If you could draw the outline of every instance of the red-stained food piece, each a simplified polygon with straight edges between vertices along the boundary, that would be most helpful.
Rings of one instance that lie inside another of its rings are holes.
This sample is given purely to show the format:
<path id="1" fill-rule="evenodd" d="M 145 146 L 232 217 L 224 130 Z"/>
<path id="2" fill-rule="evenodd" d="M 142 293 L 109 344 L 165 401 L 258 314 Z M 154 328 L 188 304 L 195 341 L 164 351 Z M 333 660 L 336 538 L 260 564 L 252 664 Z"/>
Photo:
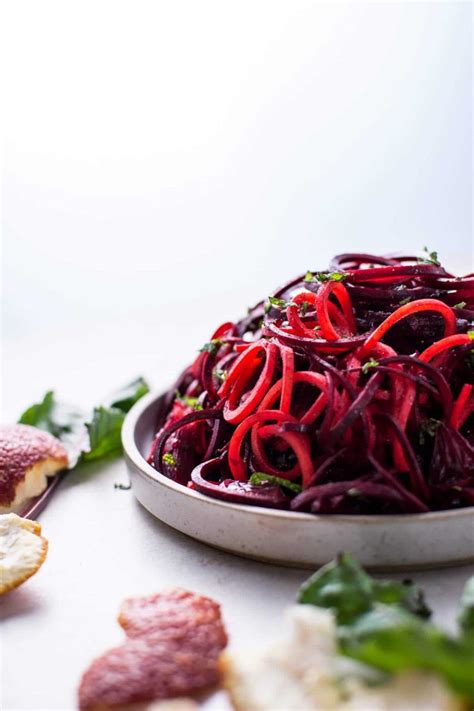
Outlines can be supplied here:
<path id="1" fill-rule="evenodd" d="M 44 465 L 44 475 L 49 476 L 68 466 L 68 459 L 67 452 L 58 440 L 49 433 L 28 425 L 16 424 L 0 426 L 0 508 L 5 508 L 22 503 L 22 499 L 17 496 L 19 487 L 34 469 L 38 465 Z M 32 493 L 39 494 L 39 490 Z"/>
<path id="2" fill-rule="evenodd" d="M 197 639 L 202 636 L 208 645 L 214 644 L 219 650 L 225 647 L 227 643 L 227 636 L 221 620 L 220 607 L 216 602 L 209 598 L 178 588 L 142 598 L 131 598 L 124 601 L 121 607 L 118 620 L 129 638 L 152 636 L 161 639 Z"/>
<path id="3" fill-rule="evenodd" d="M 218 656 L 227 643 L 227 636 L 221 620 L 219 605 L 212 600 L 180 589 L 175 589 L 143 598 L 132 598 L 125 601 L 120 611 L 119 620 L 128 637 L 124 644 L 109 651 L 93 662 L 82 678 L 79 690 L 79 704 L 81 709 L 93 710 L 191 694 L 216 684 L 219 678 L 217 663 Z"/>

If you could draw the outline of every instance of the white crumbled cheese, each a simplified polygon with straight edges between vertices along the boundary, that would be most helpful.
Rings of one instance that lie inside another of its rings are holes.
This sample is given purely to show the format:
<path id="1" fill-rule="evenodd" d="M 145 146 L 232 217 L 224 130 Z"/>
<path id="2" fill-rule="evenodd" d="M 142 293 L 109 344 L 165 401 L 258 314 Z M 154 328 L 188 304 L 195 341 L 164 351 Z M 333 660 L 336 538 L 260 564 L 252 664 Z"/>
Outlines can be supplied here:
<path id="1" fill-rule="evenodd" d="M 338 654 L 337 649 L 335 621 L 330 611 L 308 605 L 295 605 L 286 611 L 286 635 L 280 642 L 263 651 L 229 656 L 224 663 L 225 682 L 230 692 L 235 708 L 242 711 L 453 711 L 461 707 L 444 686 L 434 676 L 418 672 L 412 672 L 396 676 L 387 681 L 378 673 Z M 367 677 L 380 681 L 377 685 L 367 685 Z"/>

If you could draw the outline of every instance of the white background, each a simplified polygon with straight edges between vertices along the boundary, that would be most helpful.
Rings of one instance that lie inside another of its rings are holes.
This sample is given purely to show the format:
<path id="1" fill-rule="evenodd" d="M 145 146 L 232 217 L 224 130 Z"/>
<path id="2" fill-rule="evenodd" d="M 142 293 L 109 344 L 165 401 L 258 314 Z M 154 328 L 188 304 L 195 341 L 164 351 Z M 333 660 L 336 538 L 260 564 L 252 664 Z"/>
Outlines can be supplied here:
<path id="1" fill-rule="evenodd" d="M 169 382 L 220 322 L 237 316 L 283 281 L 310 268 L 325 268 L 331 255 L 342 251 L 413 252 L 428 244 L 453 270 L 472 270 L 472 5 L 468 3 L 409 3 L 221 2 L 61 2 L 12 0 L 6 3 L 2 45 L 8 73 L 4 95 L 6 133 L 3 180 L 3 419 L 10 420 L 51 386 L 64 398 L 89 406 L 112 388 L 143 372 L 157 390 Z M 112 622 L 120 599 L 134 592 L 148 592 L 164 584 L 184 584 L 218 596 L 226 605 L 237 641 L 254 629 L 253 612 L 262 618 L 262 630 L 274 627 L 276 615 L 304 575 L 243 562 L 211 551 L 169 531 L 132 505 L 130 493 L 113 491 L 112 482 L 126 477 L 120 463 L 85 479 L 72 481 L 41 518 L 52 544 L 48 563 L 37 577 L 3 603 L 9 660 L 2 665 L 6 709 L 72 709 L 78 675 L 90 658 L 119 637 Z M 423 576 L 449 619 L 453 615 L 451 602 L 467 572 Z"/>
<path id="2" fill-rule="evenodd" d="M 86 348 L 92 398 L 144 368 L 158 388 L 188 361 L 218 323 L 237 316 L 281 282 L 309 268 L 324 268 L 332 254 L 348 250 L 413 252 L 428 244 L 453 268 L 461 269 L 472 260 L 472 4 L 352 4 L 299 2 L 25 2 L 8 2 L 4 46 L 9 73 L 5 101 L 6 142 L 4 154 L 5 404 L 9 417 L 46 387 L 57 386 L 68 398 L 90 395 L 72 376 L 83 367 Z M 14 375 L 23 364 L 22 384 Z"/>

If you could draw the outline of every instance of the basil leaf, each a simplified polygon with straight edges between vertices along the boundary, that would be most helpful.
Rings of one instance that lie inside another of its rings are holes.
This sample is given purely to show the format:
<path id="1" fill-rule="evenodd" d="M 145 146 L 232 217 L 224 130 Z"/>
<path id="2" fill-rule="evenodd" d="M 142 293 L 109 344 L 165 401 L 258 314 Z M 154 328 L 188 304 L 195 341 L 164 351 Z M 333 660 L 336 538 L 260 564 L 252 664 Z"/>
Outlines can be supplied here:
<path id="1" fill-rule="evenodd" d="M 402 582 L 387 580 L 373 580 L 373 593 L 375 601 L 391 605 L 399 605 L 420 618 L 429 618 L 432 612 L 426 603 L 423 592 L 420 587 L 416 585 L 410 580 L 406 580 Z"/>
<path id="2" fill-rule="evenodd" d="M 34 426 L 49 432 L 60 440 L 68 453 L 69 468 L 74 468 L 80 459 L 86 461 L 95 460 L 113 453 L 121 453 L 121 429 L 125 415 L 138 400 L 150 390 L 143 378 L 139 377 L 106 399 L 105 404 L 95 408 L 90 419 L 81 411 L 64 403 L 57 402 L 52 391 L 47 392 L 42 401 L 29 407 L 19 418 L 20 423 Z"/>
<path id="3" fill-rule="evenodd" d="M 348 554 L 343 554 L 337 559 L 324 566 L 309 578 L 299 589 L 298 602 L 304 604 L 310 604 L 321 607 L 332 609 L 339 624 L 347 624 L 356 617 L 370 608 L 373 599 L 372 588 L 372 580 L 352 557 Z"/>
<path id="4" fill-rule="evenodd" d="M 474 699 L 474 578 L 468 581 L 462 599 L 462 608 L 459 618 L 462 634 L 457 638 L 449 635 L 424 619 L 430 614 L 420 589 L 409 581 L 405 582 L 376 580 L 369 576 L 349 554 L 343 554 L 337 560 L 325 566 L 308 580 L 300 589 L 299 602 L 332 609 L 336 619 L 339 651 L 345 655 L 388 673 L 396 673 L 409 669 L 422 669 L 436 674 L 454 691 L 467 699 Z"/>
<path id="5" fill-rule="evenodd" d="M 396 605 L 376 604 L 372 609 L 358 617 L 351 625 L 342 626 L 338 630 L 339 644 L 343 653 L 357 660 L 387 672 L 398 672 L 409 669 L 421 669 L 431 671 L 439 675 L 456 692 L 468 698 L 474 698 L 474 643 L 461 639 L 452 638 L 432 625 Z"/>
<path id="6" fill-rule="evenodd" d="M 109 455 L 120 453 L 122 449 L 121 438 L 121 430 L 126 414 L 119 409 L 114 407 L 107 408 L 102 406 L 94 408 L 91 422 L 86 423 L 87 430 L 89 435 L 90 449 L 82 454 L 83 461 L 90 461 L 100 459 Z"/>
<path id="7" fill-rule="evenodd" d="M 31 406 L 23 412 L 18 421 L 19 423 L 31 425 L 48 432 L 60 440 L 68 453 L 69 468 L 74 468 L 83 450 L 88 447 L 88 440 L 84 414 L 75 408 L 64 403 L 57 403 L 53 391 L 48 391 L 42 401 Z"/>
<path id="8" fill-rule="evenodd" d="M 332 609 L 339 624 L 347 624 L 351 622 L 359 615 L 369 610 L 375 603 L 380 602 L 390 605 L 398 605 L 421 617 L 429 617 L 431 613 L 425 602 L 421 589 L 409 581 L 404 582 L 376 580 L 366 573 L 356 560 L 351 555 L 344 553 L 336 560 L 323 567 L 307 580 L 300 588 L 298 602 L 305 604 L 309 604 Z"/>
<path id="9" fill-rule="evenodd" d="M 113 394 L 106 400 L 105 405 L 119 409 L 126 414 L 138 400 L 149 392 L 149 387 L 146 381 L 141 376 Z"/>

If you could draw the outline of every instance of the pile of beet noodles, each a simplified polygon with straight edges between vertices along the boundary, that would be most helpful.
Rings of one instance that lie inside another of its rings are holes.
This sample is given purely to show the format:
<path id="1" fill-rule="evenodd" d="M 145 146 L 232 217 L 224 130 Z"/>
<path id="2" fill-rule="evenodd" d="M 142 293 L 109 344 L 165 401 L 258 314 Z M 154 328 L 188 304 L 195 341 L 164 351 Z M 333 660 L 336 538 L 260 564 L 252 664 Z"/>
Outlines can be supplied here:
<path id="1" fill-rule="evenodd" d="M 214 497 L 234 502 L 320 513 L 407 513 L 474 505 L 474 275 L 456 278 L 441 266 L 434 253 L 421 260 L 414 257 L 381 257 L 365 254 L 344 254 L 336 257 L 326 272 L 310 272 L 288 283 L 248 312 L 240 322 L 222 324 L 167 394 L 165 407 L 148 461 L 169 478 Z"/>

